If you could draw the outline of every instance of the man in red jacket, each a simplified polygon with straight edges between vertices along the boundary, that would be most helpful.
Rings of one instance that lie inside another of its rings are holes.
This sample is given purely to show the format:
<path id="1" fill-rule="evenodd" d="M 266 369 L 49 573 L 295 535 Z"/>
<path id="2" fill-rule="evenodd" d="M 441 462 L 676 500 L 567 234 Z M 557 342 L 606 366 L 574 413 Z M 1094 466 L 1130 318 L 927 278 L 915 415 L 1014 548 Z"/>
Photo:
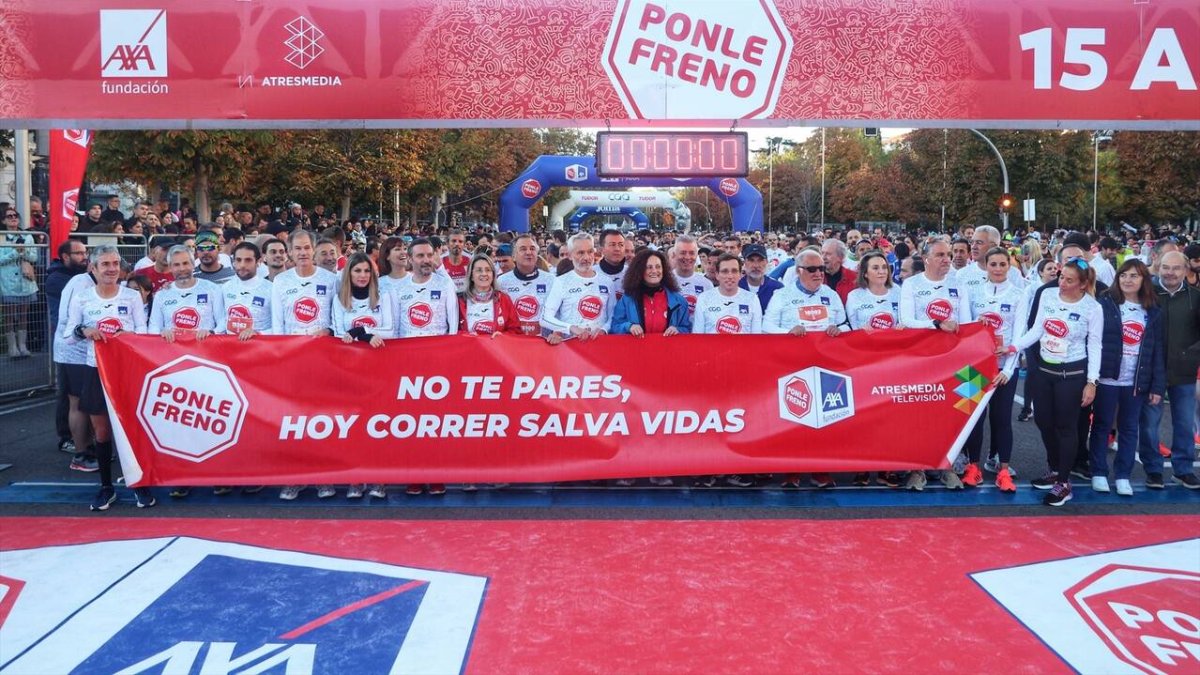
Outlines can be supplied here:
<path id="1" fill-rule="evenodd" d="M 844 266 L 846 254 L 846 245 L 838 239 L 828 239 L 822 244 L 821 253 L 825 269 L 825 284 L 834 290 L 841 299 L 844 304 L 849 293 L 857 287 L 857 273 Z"/>

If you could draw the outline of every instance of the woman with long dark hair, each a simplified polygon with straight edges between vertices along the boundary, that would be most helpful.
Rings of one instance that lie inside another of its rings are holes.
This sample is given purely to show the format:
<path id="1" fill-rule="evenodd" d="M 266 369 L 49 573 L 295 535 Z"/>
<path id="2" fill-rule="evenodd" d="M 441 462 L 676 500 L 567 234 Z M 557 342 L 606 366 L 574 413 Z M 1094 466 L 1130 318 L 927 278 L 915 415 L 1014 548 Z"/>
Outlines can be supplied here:
<path id="1" fill-rule="evenodd" d="M 1095 400 L 1089 446 L 1093 490 L 1108 493 L 1108 436 L 1115 420 L 1117 428 L 1117 450 L 1113 468 L 1117 495 L 1132 496 L 1130 479 L 1139 437 L 1139 421 L 1144 405 L 1160 405 L 1166 386 L 1165 361 L 1161 314 L 1148 269 L 1140 259 L 1129 258 L 1119 267 L 1115 284 L 1099 297 L 1104 319 L 1100 373 Z"/>

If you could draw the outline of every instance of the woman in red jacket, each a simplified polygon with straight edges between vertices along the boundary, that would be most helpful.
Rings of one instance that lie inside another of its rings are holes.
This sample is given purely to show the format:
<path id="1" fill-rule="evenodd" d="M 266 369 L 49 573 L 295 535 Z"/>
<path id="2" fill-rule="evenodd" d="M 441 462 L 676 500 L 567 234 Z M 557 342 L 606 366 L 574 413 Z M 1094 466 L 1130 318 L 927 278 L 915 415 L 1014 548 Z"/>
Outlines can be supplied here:
<path id="1" fill-rule="evenodd" d="M 460 332 L 475 335 L 489 335 L 493 338 L 505 333 L 522 334 L 520 323 L 514 305 L 509 297 L 495 287 L 496 271 L 492 259 L 486 255 L 475 255 L 471 261 L 466 289 L 459 297 Z"/>

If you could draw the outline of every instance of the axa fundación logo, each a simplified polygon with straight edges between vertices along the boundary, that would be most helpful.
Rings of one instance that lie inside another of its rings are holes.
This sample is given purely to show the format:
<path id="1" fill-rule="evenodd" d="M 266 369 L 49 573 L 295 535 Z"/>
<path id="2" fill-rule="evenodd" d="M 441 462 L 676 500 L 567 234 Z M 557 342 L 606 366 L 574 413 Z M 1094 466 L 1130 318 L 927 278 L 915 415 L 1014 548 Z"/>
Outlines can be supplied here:
<path id="1" fill-rule="evenodd" d="M 117 10 L 100 10 L 100 52 L 101 92 L 107 94 L 169 94 L 169 84 L 160 80 L 168 77 L 167 12 L 163 9 L 121 9 Z"/>
<path id="2" fill-rule="evenodd" d="M 821 428 L 853 416 L 855 412 L 853 384 L 850 376 L 814 366 L 777 378 L 779 412 L 781 419 L 813 428 Z"/>

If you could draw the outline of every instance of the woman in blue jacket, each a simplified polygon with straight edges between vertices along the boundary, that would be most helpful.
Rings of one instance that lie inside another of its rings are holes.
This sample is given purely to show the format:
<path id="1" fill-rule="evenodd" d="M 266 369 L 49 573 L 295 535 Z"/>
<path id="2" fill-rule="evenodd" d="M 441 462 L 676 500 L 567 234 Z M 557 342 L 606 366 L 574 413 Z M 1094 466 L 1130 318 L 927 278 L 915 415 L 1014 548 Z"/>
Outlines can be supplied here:
<path id="1" fill-rule="evenodd" d="M 667 337 L 681 333 L 690 333 L 692 324 L 688 303 L 679 291 L 677 282 L 672 274 L 665 255 L 660 251 L 645 249 L 634 256 L 625 273 L 623 284 L 623 296 L 616 305 L 609 332 L 613 334 L 629 334 L 640 338 L 647 334 L 660 334 Z"/>
<path id="2" fill-rule="evenodd" d="M 1139 259 L 1129 258 L 1120 266 L 1115 284 L 1098 298 L 1103 311 L 1104 320 L 1100 374 L 1095 400 L 1092 429 L 1089 442 L 1093 490 L 1109 493 L 1107 456 L 1109 431 L 1116 420 L 1118 447 L 1114 464 L 1115 487 L 1118 495 L 1132 496 L 1130 480 L 1138 441 L 1139 419 L 1144 405 L 1159 405 L 1165 390 L 1165 360 L 1161 316 L 1148 269 Z"/>

